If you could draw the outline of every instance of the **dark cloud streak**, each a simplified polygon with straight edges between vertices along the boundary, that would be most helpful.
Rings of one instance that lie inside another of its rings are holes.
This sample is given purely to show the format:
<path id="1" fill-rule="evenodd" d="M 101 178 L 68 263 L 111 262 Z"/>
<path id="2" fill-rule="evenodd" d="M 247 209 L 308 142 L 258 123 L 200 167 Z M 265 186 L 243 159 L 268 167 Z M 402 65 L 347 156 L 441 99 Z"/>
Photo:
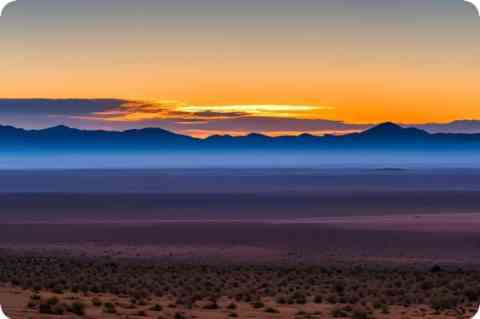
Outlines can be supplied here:
<path id="1" fill-rule="evenodd" d="M 92 113 L 105 111 L 122 105 L 126 101 L 117 99 L 0 99 L 0 115 L 11 114 L 15 114 L 28 116 L 33 115 L 70 115 L 70 116 L 91 114 Z"/>

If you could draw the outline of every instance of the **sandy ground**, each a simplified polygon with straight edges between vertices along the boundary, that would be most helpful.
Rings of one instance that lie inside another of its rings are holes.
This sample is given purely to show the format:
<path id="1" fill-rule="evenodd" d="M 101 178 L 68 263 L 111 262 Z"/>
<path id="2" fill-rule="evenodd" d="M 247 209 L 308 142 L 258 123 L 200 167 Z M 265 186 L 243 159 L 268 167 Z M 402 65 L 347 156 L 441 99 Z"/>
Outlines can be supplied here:
<path id="1" fill-rule="evenodd" d="M 132 304 L 129 299 L 111 295 L 93 294 L 70 294 L 57 295 L 50 293 L 44 293 L 40 296 L 46 299 L 53 296 L 57 297 L 61 303 L 81 302 L 86 306 L 84 318 L 179 318 L 216 319 L 232 318 L 236 317 L 241 318 L 263 318 L 267 319 L 274 318 L 282 319 L 293 318 L 323 318 L 328 319 L 336 317 L 332 313 L 334 309 L 343 309 L 345 305 L 332 305 L 308 303 L 304 305 L 280 305 L 269 299 L 262 300 L 266 306 L 257 309 L 251 304 L 233 301 L 227 298 L 221 298 L 218 303 L 220 309 L 208 310 L 203 308 L 208 302 L 197 302 L 191 310 L 174 305 L 174 300 L 167 297 L 147 300 L 144 305 Z M 28 306 L 31 301 L 32 292 L 10 287 L 1 287 L 0 292 L 0 300 L 7 315 L 12 319 L 39 318 L 81 318 L 73 314 L 53 315 L 40 314 L 37 309 L 32 309 Z M 409 307 L 390 307 L 387 314 L 375 309 L 372 313 L 376 319 L 414 319 L 418 318 L 429 319 L 471 318 L 476 309 L 466 309 L 465 313 L 461 315 L 454 312 L 448 312 L 440 314 L 436 313 L 427 306 L 411 306 Z M 91 301 L 95 298 L 104 303 L 109 302 L 115 305 L 116 314 L 105 313 L 103 306 L 94 306 Z M 152 310 L 152 306 L 159 304 L 162 310 L 156 311 Z M 236 305 L 236 309 L 227 309 L 232 302 Z M 274 309 L 275 313 L 268 312 L 268 308 Z M 179 317 L 179 313 L 184 317 Z"/>

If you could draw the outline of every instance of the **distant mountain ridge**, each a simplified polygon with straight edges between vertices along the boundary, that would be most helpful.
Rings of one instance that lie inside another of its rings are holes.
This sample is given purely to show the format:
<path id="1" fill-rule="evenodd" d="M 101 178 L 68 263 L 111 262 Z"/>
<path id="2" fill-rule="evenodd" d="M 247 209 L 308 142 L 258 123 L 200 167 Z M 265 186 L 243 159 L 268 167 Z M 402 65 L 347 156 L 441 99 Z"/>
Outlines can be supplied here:
<path id="1" fill-rule="evenodd" d="M 152 152 L 191 150 L 234 150 L 257 149 L 264 150 L 281 149 L 325 150 L 376 149 L 403 150 L 410 149 L 433 150 L 457 149 L 480 150 L 480 134 L 457 134 L 441 133 L 433 134 L 421 129 L 401 126 L 391 122 L 387 122 L 376 126 L 362 132 L 337 136 L 333 135 L 315 136 L 308 134 L 304 134 L 297 136 L 289 136 L 271 137 L 254 133 L 244 136 L 237 137 L 226 135 L 215 135 L 204 139 L 178 134 L 159 128 L 134 129 L 122 131 L 84 130 L 61 126 L 38 130 L 27 130 L 10 126 L 0 126 L 0 143 L 2 152 L 17 151 L 133 151 L 154 151 Z"/>

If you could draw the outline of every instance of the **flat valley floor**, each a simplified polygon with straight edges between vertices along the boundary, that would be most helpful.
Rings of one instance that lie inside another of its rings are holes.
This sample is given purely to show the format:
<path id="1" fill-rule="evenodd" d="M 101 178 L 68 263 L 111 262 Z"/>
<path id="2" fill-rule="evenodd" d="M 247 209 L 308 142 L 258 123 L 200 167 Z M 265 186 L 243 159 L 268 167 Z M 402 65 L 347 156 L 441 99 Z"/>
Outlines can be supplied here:
<path id="1" fill-rule="evenodd" d="M 398 169 L 298 170 L 212 169 L 205 170 L 0 171 L 0 247 L 6 259 L 5 264 L 10 265 L 12 258 L 52 257 L 56 264 L 74 259 L 88 266 L 87 260 L 143 263 L 163 265 L 202 265 L 206 267 L 263 266 L 295 268 L 304 266 L 349 269 L 356 266 L 375 271 L 386 268 L 395 271 L 406 268 L 412 276 L 431 276 L 433 268 L 449 274 L 461 271 L 476 279 L 480 266 L 480 169 Z M 277 297 L 268 293 L 255 295 L 235 301 L 235 309 L 227 308 L 236 297 L 209 293 L 219 308 L 207 309 L 205 297 L 185 307 L 177 300 L 181 294 L 149 295 L 141 300 L 145 305 L 132 302 L 130 292 L 113 294 L 111 290 L 74 292 L 64 283 L 57 299 L 67 304 L 77 300 L 86 307 L 85 316 L 93 318 L 125 317 L 176 318 L 225 318 L 236 315 L 241 318 L 327 318 L 341 316 L 356 318 L 447 318 L 468 317 L 480 301 L 480 282 L 455 278 L 463 283 L 453 290 L 442 291 L 441 287 L 428 288 L 427 292 L 443 300 L 442 311 L 434 311 L 430 296 L 424 300 L 375 300 L 367 288 L 364 297 L 327 302 L 336 284 L 324 276 L 320 292 L 311 283 L 306 289 L 303 282 L 291 291 L 282 291 L 287 297 L 299 290 L 307 290 L 305 303 L 278 303 Z M 2 275 L 4 283 L 0 291 L 0 301 L 13 318 L 44 318 L 52 314 L 40 314 L 40 304 L 55 294 L 53 287 L 41 287 L 38 300 L 32 297 L 34 284 L 12 282 L 12 273 Z M 104 302 L 115 304 L 116 313 L 106 313 Z M 403 287 L 402 293 L 409 294 L 408 289 L 392 279 L 392 289 Z M 355 307 L 360 307 L 367 317 L 355 316 Z M 314 293 L 323 294 L 322 302 L 314 302 Z M 63 317 L 76 317 L 65 306 Z M 157 302 L 163 311 L 149 311 Z M 91 305 L 94 298 L 102 299 L 102 305 Z M 454 294 L 459 294 L 462 300 L 448 300 Z M 259 300 L 265 305 L 257 308 L 251 305 Z M 353 276 L 342 280 L 352 281 Z M 474 300 L 478 289 L 478 301 Z M 473 300 L 465 300 L 473 294 Z M 382 307 L 374 307 L 375 301 Z"/>

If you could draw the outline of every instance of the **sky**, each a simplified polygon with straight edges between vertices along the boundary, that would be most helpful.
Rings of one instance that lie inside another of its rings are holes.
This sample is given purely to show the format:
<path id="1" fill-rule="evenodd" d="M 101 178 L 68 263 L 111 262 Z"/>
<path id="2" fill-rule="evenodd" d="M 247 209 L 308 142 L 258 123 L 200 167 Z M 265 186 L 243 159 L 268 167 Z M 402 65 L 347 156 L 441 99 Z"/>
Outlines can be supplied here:
<path id="1" fill-rule="evenodd" d="M 431 129 L 452 128 L 442 123 L 460 120 L 480 120 L 480 95 L 477 90 L 480 77 L 480 18 L 474 6 L 461 0 L 242 0 L 81 0 L 17 0 L 6 8 L 0 22 L 0 123 L 29 128 L 37 128 L 63 124 L 84 128 L 118 129 L 154 126 L 196 136 L 258 132 L 273 135 L 309 133 L 318 134 L 356 131 L 384 121 L 427 126 Z"/>

